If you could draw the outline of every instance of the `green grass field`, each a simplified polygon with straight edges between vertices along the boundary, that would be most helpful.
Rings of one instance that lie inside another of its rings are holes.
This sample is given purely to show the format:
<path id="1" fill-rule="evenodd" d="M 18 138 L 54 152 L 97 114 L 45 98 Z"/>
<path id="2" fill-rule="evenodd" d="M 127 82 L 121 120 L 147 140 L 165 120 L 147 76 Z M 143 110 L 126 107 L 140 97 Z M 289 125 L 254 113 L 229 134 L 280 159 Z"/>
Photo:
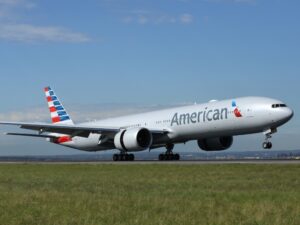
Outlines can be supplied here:
<path id="1" fill-rule="evenodd" d="M 37 225 L 74 225 L 78 224 L 83 225 L 113 224 L 144 225 L 152 224 L 171 225 L 177 224 L 184 225 L 218 224 L 227 225 L 243 224 L 254 225 L 263 224 L 278 225 L 300 225 L 300 165 L 0 165 L 0 225 Z"/>

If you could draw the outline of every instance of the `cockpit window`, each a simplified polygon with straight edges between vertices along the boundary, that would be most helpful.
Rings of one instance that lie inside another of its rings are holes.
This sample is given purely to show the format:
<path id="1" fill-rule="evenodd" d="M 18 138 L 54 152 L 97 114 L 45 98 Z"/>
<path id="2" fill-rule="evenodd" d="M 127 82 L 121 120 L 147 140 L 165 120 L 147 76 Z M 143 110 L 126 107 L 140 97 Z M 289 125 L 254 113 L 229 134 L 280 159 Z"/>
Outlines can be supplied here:
<path id="1" fill-rule="evenodd" d="M 273 103 L 272 108 L 283 108 L 288 106 L 285 104 L 274 104 Z"/>

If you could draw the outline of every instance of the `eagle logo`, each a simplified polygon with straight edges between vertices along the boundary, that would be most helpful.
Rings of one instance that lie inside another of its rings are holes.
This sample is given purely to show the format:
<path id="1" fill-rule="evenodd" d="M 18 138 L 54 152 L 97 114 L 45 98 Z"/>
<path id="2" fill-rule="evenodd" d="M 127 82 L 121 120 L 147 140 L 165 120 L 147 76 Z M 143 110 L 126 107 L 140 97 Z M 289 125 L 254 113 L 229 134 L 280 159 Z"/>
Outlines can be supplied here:
<path id="1" fill-rule="evenodd" d="M 238 107 L 235 100 L 233 100 L 232 103 L 232 107 L 235 108 L 234 111 L 235 116 L 238 118 L 239 118 L 243 117 L 241 112 Z"/>

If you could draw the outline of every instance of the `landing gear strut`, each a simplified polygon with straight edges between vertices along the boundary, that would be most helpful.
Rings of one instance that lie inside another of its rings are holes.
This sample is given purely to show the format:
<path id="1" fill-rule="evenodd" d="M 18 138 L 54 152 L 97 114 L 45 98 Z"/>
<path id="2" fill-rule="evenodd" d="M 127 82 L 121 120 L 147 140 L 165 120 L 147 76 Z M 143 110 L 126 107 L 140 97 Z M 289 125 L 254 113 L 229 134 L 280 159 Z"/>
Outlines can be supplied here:
<path id="1" fill-rule="evenodd" d="M 175 154 L 173 153 L 174 145 L 175 144 L 167 144 L 166 146 L 167 152 L 166 150 L 165 154 L 160 154 L 159 157 L 159 161 L 178 161 L 180 160 L 180 156 L 179 154 Z"/>
<path id="2" fill-rule="evenodd" d="M 135 160 L 135 156 L 132 154 L 123 153 L 119 154 L 114 154 L 113 157 L 113 161 L 133 161 Z"/>
<path id="3" fill-rule="evenodd" d="M 273 129 L 270 130 L 266 132 L 265 133 L 266 139 L 265 137 L 265 142 L 263 144 L 263 148 L 266 149 L 272 149 L 273 145 L 271 141 L 270 143 L 270 139 L 272 138 L 272 134 L 276 133 L 278 131 L 275 129 L 271 130 Z"/>

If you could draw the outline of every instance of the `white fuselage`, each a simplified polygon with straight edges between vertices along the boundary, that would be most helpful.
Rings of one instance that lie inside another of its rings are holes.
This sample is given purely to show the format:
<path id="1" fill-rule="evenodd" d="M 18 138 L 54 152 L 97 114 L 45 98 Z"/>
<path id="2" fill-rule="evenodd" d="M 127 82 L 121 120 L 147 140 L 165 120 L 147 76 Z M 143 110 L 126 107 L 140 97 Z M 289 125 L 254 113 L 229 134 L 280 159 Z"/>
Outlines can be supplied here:
<path id="1" fill-rule="evenodd" d="M 167 143 L 182 143 L 193 140 L 226 136 L 233 136 L 264 132 L 270 129 L 275 129 L 284 124 L 291 119 L 293 115 L 293 111 L 287 107 L 280 101 L 274 99 L 258 97 L 245 97 L 232 100 L 216 101 L 203 104 L 197 104 L 189 106 L 174 108 L 151 112 L 109 119 L 81 124 L 82 126 L 105 127 L 119 127 L 124 130 L 136 127 L 146 128 L 150 130 L 162 129 L 168 132 L 165 136 L 155 139 L 153 146 L 162 146 Z M 98 134 L 90 134 L 89 138 L 77 137 L 73 137 L 72 141 L 64 143 L 62 145 L 86 151 L 99 151 L 103 150 L 114 149 L 113 145 L 102 145 L 100 141 L 102 135 Z M 277 104 L 286 107 L 271 107 Z"/>

